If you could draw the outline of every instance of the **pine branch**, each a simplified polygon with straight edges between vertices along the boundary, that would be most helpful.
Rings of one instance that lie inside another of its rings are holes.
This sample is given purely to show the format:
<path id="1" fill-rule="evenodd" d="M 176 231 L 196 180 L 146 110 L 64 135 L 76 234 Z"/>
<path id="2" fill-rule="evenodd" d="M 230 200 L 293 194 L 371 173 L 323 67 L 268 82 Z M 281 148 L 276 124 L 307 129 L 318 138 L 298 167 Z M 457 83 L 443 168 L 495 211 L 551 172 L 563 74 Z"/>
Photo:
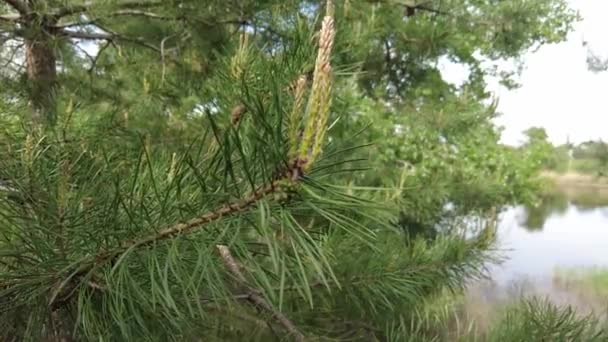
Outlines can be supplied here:
<path id="1" fill-rule="evenodd" d="M 110 251 L 104 251 L 97 253 L 95 257 L 86 259 L 59 284 L 55 288 L 49 302 L 50 306 L 55 307 L 66 302 L 74 293 L 75 283 L 78 278 L 89 273 L 100 265 L 104 263 L 115 259 L 127 251 L 148 246 L 161 241 L 169 239 L 182 234 L 191 234 L 205 228 L 209 224 L 223 218 L 243 211 L 249 208 L 263 198 L 278 191 L 280 185 L 285 182 L 295 183 L 299 180 L 302 174 L 300 167 L 296 163 L 287 170 L 268 185 L 263 186 L 252 192 L 243 199 L 228 203 L 199 217 L 190 220 L 184 223 L 180 223 L 163 229 L 152 235 L 139 239 L 126 242 L 122 246 Z"/>
<path id="2" fill-rule="evenodd" d="M 96 3 L 93 0 L 84 4 L 65 7 L 59 10 L 54 16 L 57 19 L 67 16 L 84 13 L 90 11 Z M 152 2 L 148 1 L 132 1 L 118 4 L 114 5 L 121 9 L 143 9 L 148 8 L 157 7 L 165 3 L 164 1 L 156 1 Z M 11 0 L 14 1 L 19 1 L 17 0 Z"/>
<path id="3" fill-rule="evenodd" d="M 192 21 L 206 25 L 212 26 L 217 25 L 253 25 L 253 24 L 243 19 L 214 20 L 212 21 L 201 18 L 189 17 L 183 15 L 177 16 L 166 16 L 153 12 L 138 10 L 121 10 L 105 14 L 103 16 L 92 18 L 88 20 L 83 20 L 68 22 L 55 26 L 55 28 L 66 28 L 78 26 L 81 27 L 91 25 L 96 25 L 101 21 L 111 18 L 124 16 L 139 17 L 164 21 Z"/>
<path id="4" fill-rule="evenodd" d="M 127 243 L 121 250 L 125 250 L 137 247 L 146 246 L 156 242 L 168 239 L 180 234 L 189 234 L 201 229 L 207 225 L 226 216 L 241 212 L 250 207 L 266 196 L 276 192 L 282 182 L 286 181 L 294 181 L 289 177 L 276 179 L 268 185 L 257 189 L 241 200 L 227 204 L 199 217 L 186 222 L 162 229 L 154 235 L 138 240 Z M 294 173 L 290 171 L 290 174 Z"/>
<path id="5" fill-rule="evenodd" d="M 248 300 L 257 307 L 271 313 L 273 318 L 276 319 L 279 324 L 285 328 L 296 341 L 304 341 L 306 340 L 305 336 L 301 333 L 292 321 L 282 313 L 277 310 L 262 297 L 257 291 L 246 284 L 246 279 L 240 270 L 240 266 L 231 254 L 227 246 L 223 245 L 216 246 L 226 267 L 237 279 L 241 284 L 243 286 L 249 289 Z"/>
<path id="6" fill-rule="evenodd" d="M 383 4 L 402 6 L 405 8 L 405 15 L 408 17 L 415 15 L 417 11 L 424 11 L 436 14 L 445 15 L 451 16 L 451 14 L 445 11 L 435 8 L 428 6 L 432 1 L 422 1 L 422 2 L 402 0 L 368 0 L 369 3 L 385 3 Z"/>
<path id="7" fill-rule="evenodd" d="M 102 20 L 105 19 L 122 16 L 136 16 L 167 21 L 174 21 L 184 19 L 183 17 L 169 17 L 161 15 L 156 13 L 138 10 L 121 10 L 119 11 L 113 12 L 102 16 L 102 17 L 93 18 L 88 20 L 80 20 L 71 22 L 67 22 L 60 25 L 54 26 L 57 28 L 66 28 L 78 26 L 83 27 L 81 26 L 95 25 Z"/>

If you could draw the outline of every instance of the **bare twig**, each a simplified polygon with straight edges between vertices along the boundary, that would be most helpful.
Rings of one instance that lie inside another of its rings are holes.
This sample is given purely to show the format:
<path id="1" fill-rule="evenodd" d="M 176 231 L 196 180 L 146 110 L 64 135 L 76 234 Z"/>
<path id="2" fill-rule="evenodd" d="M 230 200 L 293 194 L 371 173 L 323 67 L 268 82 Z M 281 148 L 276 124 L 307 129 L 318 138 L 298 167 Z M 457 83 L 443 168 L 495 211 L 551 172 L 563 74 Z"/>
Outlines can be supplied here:
<path id="1" fill-rule="evenodd" d="M 142 38 L 136 38 L 128 37 L 115 33 L 107 33 L 85 32 L 75 31 L 61 30 L 61 34 L 68 37 L 77 39 L 94 40 L 119 41 L 123 41 L 133 43 L 142 46 L 159 53 L 162 51 L 157 47 L 144 41 Z"/>
<path id="2" fill-rule="evenodd" d="M 22 18 L 20 15 L 14 14 L 2 14 L 4 15 L 0 15 L 0 21 L 12 23 L 20 22 Z"/>
<path id="3" fill-rule="evenodd" d="M 161 15 L 151 12 L 139 10 L 130 10 L 126 9 L 128 10 L 121 10 L 110 13 L 107 17 L 128 16 L 137 16 L 149 18 L 153 19 L 166 20 L 179 20 L 183 18 L 179 17 L 169 17 Z"/>
<path id="4" fill-rule="evenodd" d="M 14 64 L 18 66 L 20 66 L 21 65 L 17 63 L 15 61 L 17 54 L 25 45 L 25 43 L 21 43 L 16 46 L 12 47 L 12 50 L 9 57 L 6 59 L 6 63 L 2 66 L 3 69 L 8 67 L 10 63 L 11 64 Z M 22 66 L 23 63 L 21 63 Z"/>
<path id="5" fill-rule="evenodd" d="M 106 33 L 86 32 L 74 31 L 62 30 L 61 33 L 65 36 L 78 39 L 97 40 L 113 40 L 117 38 L 115 35 Z"/>
<path id="6" fill-rule="evenodd" d="M 102 54 L 109 46 L 113 44 L 113 42 L 111 41 L 106 41 L 106 43 L 102 46 L 101 46 L 93 60 L 91 65 L 89 69 L 88 70 L 89 73 L 92 73 L 96 67 L 99 59 Z"/>
<path id="7" fill-rule="evenodd" d="M 163 38 L 160 45 L 161 59 L 162 68 L 161 77 L 161 85 L 163 85 L 165 81 L 166 70 L 165 55 L 165 45 L 166 41 L 170 39 L 176 35 L 170 35 L 168 36 Z"/>
<path id="8" fill-rule="evenodd" d="M 223 245 L 217 245 L 216 247 L 226 267 L 237 279 L 241 284 L 241 285 L 251 290 L 247 299 L 249 301 L 257 307 L 270 313 L 275 320 L 288 331 L 291 336 L 297 341 L 304 341 L 306 340 L 305 336 L 301 333 L 292 321 L 282 313 L 277 310 L 262 297 L 257 290 L 254 289 L 247 285 L 247 280 L 240 270 L 240 266 L 231 254 L 227 246 Z"/>
<path id="9" fill-rule="evenodd" d="M 73 41 L 71 45 L 73 46 L 85 55 L 90 62 L 93 63 L 95 59 L 92 55 L 87 52 L 86 49 L 83 48 L 79 45 L 81 44 L 73 43 Z"/>
<path id="10" fill-rule="evenodd" d="M 414 7 L 415 10 L 419 10 L 428 12 L 436 14 L 444 15 L 448 15 L 450 14 L 446 12 L 441 10 L 424 5 L 419 5 Z"/>
<path id="11" fill-rule="evenodd" d="M 104 292 L 108 290 L 107 289 L 105 286 L 101 285 L 100 284 L 93 281 L 89 281 L 88 283 L 87 281 L 87 285 L 93 289 L 96 290 Z"/>

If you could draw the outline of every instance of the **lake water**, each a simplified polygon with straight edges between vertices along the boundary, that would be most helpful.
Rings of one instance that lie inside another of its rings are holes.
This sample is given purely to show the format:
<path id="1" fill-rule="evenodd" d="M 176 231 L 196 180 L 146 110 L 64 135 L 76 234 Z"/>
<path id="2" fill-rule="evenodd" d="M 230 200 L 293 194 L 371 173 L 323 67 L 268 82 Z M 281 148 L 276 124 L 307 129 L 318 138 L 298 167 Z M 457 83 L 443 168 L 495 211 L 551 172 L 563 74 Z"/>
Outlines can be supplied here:
<path id="1" fill-rule="evenodd" d="M 521 207 L 511 209 L 502 215 L 498 230 L 498 242 L 503 254 L 508 258 L 503 264 L 491 268 L 491 274 L 493 279 L 497 284 L 504 285 L 521 278 L 525 278 L 540 283 L 551 281 L 555 268 L 597 267 L 608 266 L 608 207 L 588 208 L 582 209 L 573 204 L 568 204 L 565 209 L 560 208 L 548 214 L 543 220 L 541 227 L 532 227 L 525 225 L 530 214 L 528 209 Z"/>
<path id="2" fill-rule="evenodd" d="M 469 291 L 468 298 L 478 305 L 495 305 L 521 295 L 541 295 L 561 304 L 569 304 L 581 308 L 596 311 L 594 306 L 599 303 L 605 309 L 608 298 L 586 298 L 586 303 L 575 291 L 555 284 L 556 269 L 581 270 L 593 268 L 608 268 L 608 188 L 582 188 L 564 188 L 544 198 L 540 205 L 533 207 L 514 207 L 501 214 L 497 232 L 498 246 L 506 260 L 502 264 L 490 266 L 491 281 L 484 281 L 474 285 Z"/>

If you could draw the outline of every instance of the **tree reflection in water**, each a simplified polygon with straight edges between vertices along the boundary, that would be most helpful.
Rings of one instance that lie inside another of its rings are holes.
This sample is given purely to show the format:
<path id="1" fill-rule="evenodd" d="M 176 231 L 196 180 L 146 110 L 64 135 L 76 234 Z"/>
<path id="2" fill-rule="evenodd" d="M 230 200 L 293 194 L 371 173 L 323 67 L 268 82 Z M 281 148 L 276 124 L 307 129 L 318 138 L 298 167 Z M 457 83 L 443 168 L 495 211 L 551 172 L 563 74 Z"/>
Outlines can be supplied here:
<path id="1" fill-rule="evenodd" d="M 608 218 L 608 187 L 572 186 L 562 186 L 564 185 L 550 189 L 542 194 L 536 205 L 530 205 L 525 207 L 525 214 L 520 224 L 530 232 L 541 231 L 544 227 L 546 221 L 551 217 L 564 215 L 568 210 L 572 208 L 581 212 L 585 212 L 599 210 Z"/>

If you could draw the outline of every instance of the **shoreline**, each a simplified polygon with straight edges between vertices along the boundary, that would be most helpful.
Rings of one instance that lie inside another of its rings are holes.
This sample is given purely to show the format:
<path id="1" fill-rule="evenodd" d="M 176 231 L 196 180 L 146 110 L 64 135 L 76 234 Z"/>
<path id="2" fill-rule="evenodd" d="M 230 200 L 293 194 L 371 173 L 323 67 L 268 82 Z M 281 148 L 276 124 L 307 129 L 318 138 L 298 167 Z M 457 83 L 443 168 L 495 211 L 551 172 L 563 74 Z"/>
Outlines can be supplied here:
<path id="1" fill-rule="evenodd" d="M 574 172 L 560 173 L 555 172 L 551 171 L 543 171 L 539 174 L 541 179 L 548 180 L 554 183 L 555 185 L 569 187 L 569 186 L 582 187 L 594 188 L 599 189 L 608 189 L 608 177 L 600 177 L 592 175 Z"/>

